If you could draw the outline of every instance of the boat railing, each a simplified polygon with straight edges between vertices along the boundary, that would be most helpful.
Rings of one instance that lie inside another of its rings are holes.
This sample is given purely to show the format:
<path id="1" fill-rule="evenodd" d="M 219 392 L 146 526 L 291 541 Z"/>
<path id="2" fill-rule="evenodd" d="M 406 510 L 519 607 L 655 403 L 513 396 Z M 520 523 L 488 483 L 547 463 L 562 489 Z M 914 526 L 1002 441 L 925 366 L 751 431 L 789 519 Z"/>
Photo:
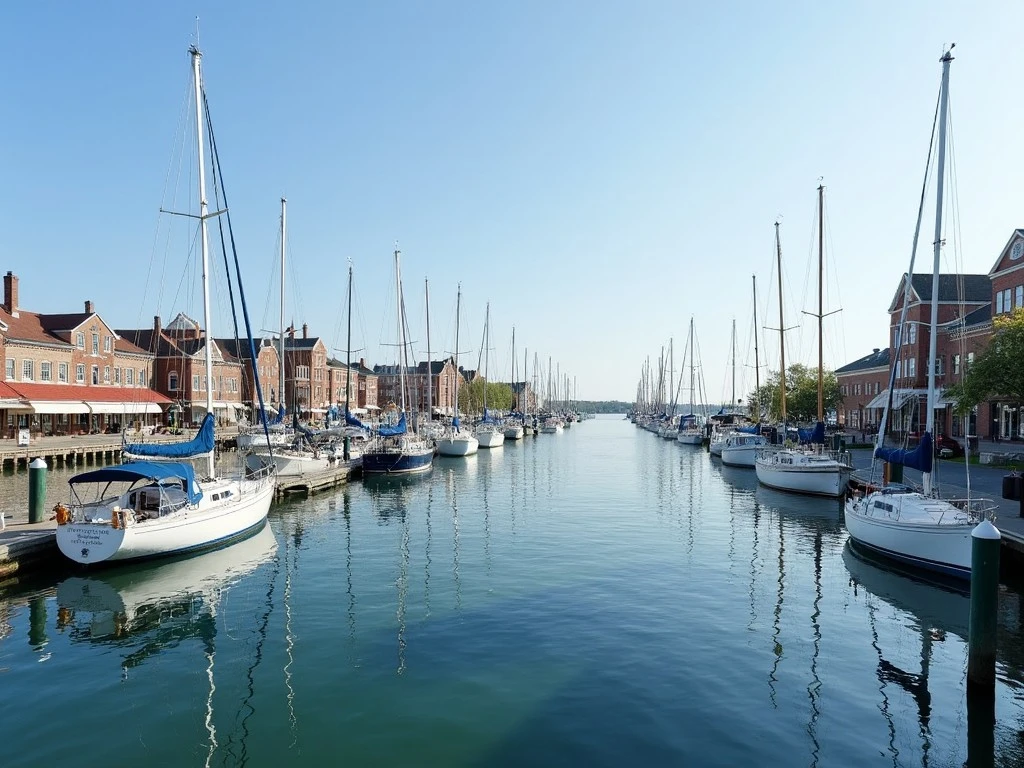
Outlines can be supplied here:
<path id="1" fill-rule="evenodd" d="M 966 513 L 973 519 L 979 521 L 986 519 L 990 520 L 994 520 L 996 516 L 997 506 L 993 500 L 985 497 L 975 497 L 973 498 L 947 498 L 943 500 L 954 506 L 960 511 Z"/>

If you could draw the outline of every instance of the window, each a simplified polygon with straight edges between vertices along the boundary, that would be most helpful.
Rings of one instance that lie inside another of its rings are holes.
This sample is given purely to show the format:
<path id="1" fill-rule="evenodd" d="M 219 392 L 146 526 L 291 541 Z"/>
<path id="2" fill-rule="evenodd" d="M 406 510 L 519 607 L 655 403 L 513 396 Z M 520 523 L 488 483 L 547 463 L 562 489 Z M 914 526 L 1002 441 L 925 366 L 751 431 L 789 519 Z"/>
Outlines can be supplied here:
<path id="1" fill-rule="evenodd" d="M 134 386 L 134 369 L 130 368 L 125 368 L 125 384 L 128 386 Z"/>
<path id="2" fill-rule="evenodd" d="M 860 385 L 859 383 L 854 385 L 854 394 L 856 395 L 860 395 L 861 393 L 861 383 Z"/>
<path id="3" fill-rule="evenodd" d="M 199 375 L 193 375 L 192 384 L 192 389 L 197 392 L 200 388 L 200 379 Z"/>
<path id="4" fill-rule="evenodd" d="M 104 366 L 103 376 L 103 380 L 104 384 L 109 384 L 111 381 L 111 366 Z"/>
<path id="5" fill-rule="evenodd" d="M 93 365 L 91 369 L 91 382 L 94 386 L 99 384 L 99 368 L 97 365 Z"/>
<path id="6" fill-rule="evenodd" d="M 171 371 L 168 376 L 168 391 L 172 392 L 176 392 L 178 389 L 178 373 L 175 371 Z"/>
<path id="7" fill-rule="evenodd" d="M 968 370 L 973 365 L 974 359 L 974 352 L 969 352 L 967 356 L 967 361 L 966 361 Z"/>
<path id="8" fill-rule="evenodd" d="M 40 362 L 40 381 L 44 382 L 48 382 L 52 381 L 52 362 Z"/>
<path id="9" fill-rule="evenodd" d="M 874 387 L 874 394 L 877 395 L 880 393 L 880 383 L 876 381 Z"/>
<path id="10" fill-rule="evenodd" d="M 1002 314 L 1004 310 L 1003 307 L 1003 295 L 1002 291 L 996 292 L 996 303 L 995 314 Z"/>
<path id="11" fill-rule="evenodd" d="M 121 384 L 121 368 L 116 366 L 113 370 L 114 378 L 114 384 Z"/>
<path id="12" fill-rule="evenodd" d="M 916 358 L 910 358 L 907 362 L 907 376 L 912 378 L 916 376 Z"/>
<path id="13" fill-rule="evenodd" d="M 903 377 L 901 372 L 902 366 L 902 361 L 897 359 L 895 369 L 895 377 L 898 379 Z"/>
<path id="14" fill-rule="evenodd" d="M 139 369 L 138 382 L 139 386 L 143 387 L 147 386 L 147 372 L 145 368 Z"/>
<path id="15" fill-rule="evenodd" d="M 104 352 L 108 353 L 112 351 L 112 337 L 107 334 L 104 338 Z"/>
<path id="16" fill-rule="evenodd" d="M 1015 307 L 1018 308 L 1024 307 L 1024 285 L 1018 285 L 1015 290 Z"/>
<path id="17" fill-rule="evenodd" d="M 953 369 L 952 373 L 957 376 L 960 372 L 961 361 L 961 357 L 959 354 L 955 354 L 953 357 L 952 365 L 953 363 Z"/>
<path id="18" fill-rule="evenodd" d="M 94 332 L 92 335 L 92 353 L 95 355 L 99 353 L 99 334 Z"/>
<path id="19" fill-rule="evenodd" d="M 1012 296 L 1011 289 L 1008 288 L 1003 291 L 1004 295 L 1004 311 L 1008 313 L 1012 312 L 1012 306 L 1011 302 Z"/>
<path id="20" fill-rule="evenodd" d="M 908 326 L 907 343 L 912 345 L 917 342 L 917 323 L 910 323 Z"/>
<path id="21" fill-rule="evenodd" d="M 69 374 L 69 367 L 67 363 L 58 363 L 58 381 L 62 383 L 67 383 Z"/>
<path id="22" fill-rule="evenodd" d="M 15 380 L 15 371 L 16 359 L 7 359 L 5 366 L 5 378 L 8 380 Z"/>
<path id="23" fill-rule="evenodd" d="M 76 383 L 85 383 L 85 364 L 76 364 Z"/>
<path id="24" fill-rule="evenodd" d="M 23 360 L 22 371 L 22 381 L 30 381 L 34 380 L 34 361 L 26 359 L 27 360 Z"/>
<path id="25" fill-rule="evenodd" d="M 85 348 L 85 334 L 82 332 L 78 332 L 76 335 L 76 348 L 84 350 Z"/>
<path id="26" fill-rule="evenodd" d="M 299 365 L 297 368 L 296 378 L 305 380 L 309 380 L 309 366 L 305 366 Z"/>

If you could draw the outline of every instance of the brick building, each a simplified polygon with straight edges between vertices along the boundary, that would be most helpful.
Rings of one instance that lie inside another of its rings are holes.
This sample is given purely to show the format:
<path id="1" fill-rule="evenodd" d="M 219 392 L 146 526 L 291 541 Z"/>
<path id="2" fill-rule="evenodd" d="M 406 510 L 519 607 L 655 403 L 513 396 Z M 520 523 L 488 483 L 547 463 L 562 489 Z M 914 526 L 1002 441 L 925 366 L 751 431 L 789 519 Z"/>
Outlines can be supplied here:
<path id="1" fill-rule="evenodd" d="M 835 373 L 843 400 L 838 409 L 838 423 L 848 429 L 870 431 L 876 428 L 881 417 L 881 408 L 873 405 L 875 398 L 888 388 L 890 350 L 875 348 L 871 353 L 853 362 L 836 369 Z"/>
<path id="2" fill-rule="evenodd" d="M 0 356 L 3 360 L 5 388 L 0 394 L 0 415 L 4 428 L 3 436 L 13 437 L 16 427 L 26 427 L 36 434 L 76 434 L 105 431 L 119 431 L 130 424 L 138 426 L 161 423 L 163 410 L 171 401 L 153 391 L 154 356 L 118 334 L 97 314 L 91 301 L 86 301 L 81 313 L 49 314 L 31 312 L 20 307 L 18 277 L 9 271 L 4 277 L 4 300 L 0 308 Z"/>
<path id="3" fill-rule="evenodd" d="M 296 408 L 302 413 L 309 413 L 323 415 L 332 403 L 330 378 L 327 363 L 328 357 L 326 345 L 320 337 L 309 337 L 308 324 L 303 324 L 301 337 L 296 337 L 294 328 L 287 330 L 285 340 L 285 403 L 290 407 Z"/>
<path id="4" fill-rule="evenodd" d="M 258 371 L 265 407 L 276 412 L 276 408 L 280 405 L 279 389 L 280 374 L 278 349 L 276 339 L 262 338 L 255 340 L 256 356 L 257 360 L 255 368 L 250 364 L 251 355 L 248 341 L 244 339 L 240 340 L 221 338 L 215 340 L 222 352 L 242 364 L 240 375 L 242 384 L 241 395 L 241 402 L 252 408 L 254 414 L 259 407 L 255 384 L 255 375 Z"/>
<path id="5" fill-rule="evenodd" d="M 453 416 L 455 404 L 454 399 L 456 377 L 458 374 L 453 357 L 440 361 L 422 362 L 414 367 L 406 368 L 406 400 L 408 408 L 426 414 L 428 402 L 428 386 L 432 388 L 430 396 L 435 415 Z M 373 369 L 377 376 L 379 397 L 382 403 L 394 403 L 400 406 L 401 402 L 400 379 L 400 368 L 396 365 L 376 365 Z"/>
<path id="6" fill-rule="evenodd" d="M 121 329 L 118 334 L 155 357 L 154 388 L 174 401 L 169 409 L 170 421 L 176 425 L 195 426 L 201 423 L 206 413 L 207 387 L 211 388 L 214 414 L 220 423 L 234 423 L 243 409 L 242 394 L 243 367 L 239 361 L 220 347 L 215 339 L 211 341 L 212 382 L 208 381 L 205 367 L 206 351 L 206 335 L 197 321 L 180 312 L 170 323 L 161 328 L 161 318 L 156 316 L 152 327 L 145 329 Z"/>

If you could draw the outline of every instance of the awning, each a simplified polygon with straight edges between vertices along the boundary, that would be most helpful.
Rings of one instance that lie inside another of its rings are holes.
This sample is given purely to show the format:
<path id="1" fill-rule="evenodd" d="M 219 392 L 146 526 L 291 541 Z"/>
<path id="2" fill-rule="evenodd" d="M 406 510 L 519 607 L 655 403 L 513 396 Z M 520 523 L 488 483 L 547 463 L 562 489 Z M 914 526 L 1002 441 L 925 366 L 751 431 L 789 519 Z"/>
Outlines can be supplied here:
<path id="1" fill-rule="evenodd" d="M 31 412 L 32 408 L 30 404 L 24 401 L 13 399 L 0 399 L 0 410 L 13 411 L 18 411 Z"/>
<path id="2" fill-rule="evenodd" d="M 148 402 L 140 402 L 136 403 L 128 402 L 85 402 L 92 414 L 161 414 L 162 410 L 158 403 Z"/>
<path id="3" fill-rule="evenodd" d="M 947 396 L 944 388 L 940 388 L 936 397 L 935 408 L 941 408 L 952 407 L 956 405 L 956 399 L 951 396 Z"/>
<path id="4" fill-rule="evenodd" d="M 894 395 L 892 408 L 899 410 L 911 397 L 918 396 L 925 396 L 928 391 L 921 389 L 896 389 Z M 881 409 L 885 408 L 890 391 L 886 389 L 872 399 L 865 407 L 871 409 Z"/>
<path id="5" fill-rule="evenodd" d="M 30 404 L 33 412 L 37 414 L 47 414 L 51 415 L 62 414 L 89 414 L 90 410 L 88 404 L 82 401 L 44 401 L 32 400 Z"/>
<path id="6" fill-rule="evenodd" d="M 373 405 L 367 405 L 366 408 L 368 410 L 380 410 L 379 406 Z"/>
<path id="7" fill-rule="evenodd" d="M 220 401 L 214 401 L 212 405 L 214 410 L 226 410 L 230 408 L 237 410 L 241 410 L 244 406 L 240 403 Z M 206 410 L 206 405 L 202 402 L 193 402 L 191 407 L 204 411 Z"/>

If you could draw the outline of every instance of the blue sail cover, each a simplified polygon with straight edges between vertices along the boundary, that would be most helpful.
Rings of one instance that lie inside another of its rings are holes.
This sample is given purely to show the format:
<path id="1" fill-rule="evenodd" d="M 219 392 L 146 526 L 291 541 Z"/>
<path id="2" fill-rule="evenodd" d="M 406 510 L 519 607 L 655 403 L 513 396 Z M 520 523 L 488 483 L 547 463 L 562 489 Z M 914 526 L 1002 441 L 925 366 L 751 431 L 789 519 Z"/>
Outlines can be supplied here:
<path id="1" fill-rule="evenodd" d="M 189 464 L 174 462 L 131 462 L 119 465 L 115 465 L 76 475 L 69 480 L 69 484 L 111 482 L 134 482 L 140 480 L 152 480 L 162 484 L 173 483 L 181 483 L 190 503 L 196 503 L 202 498 L 202 492 L 195 483 L 194 468 Z"/>
<path id="2" fill-rule="evenodd" d="M 801 443 L 823 444 L 825 436 L 825 426 L 823 422 L 818 421 L 813 429 L 814 430 L 798 428 L 798 436 Z"/>
<path id="3" fill-rule="evenodd" d="M 345 415 L 345 421 L 346 425 L 355 427 L 360 428 L 365 428 L 361 421 L 359 419 L 352 415 L 350 411 L 346 408 Z"/>
<path id="4" fill-rule="evenodd" d="M 898 464 L 927 473 L 932 472 L 933 452 L 933 443 L 930 432 L 925 432 L 916 448 L 910 449 L 879 447 L 875 449 L 874 456 L 891 464 Z"/>
<path id="5" fill-rule="evenodd" d="M 382 426 L 378 428 L 378 434 L 387 437 L 405 434 L 407 430 L 405 413 L 403 412 L 397 424 L 393 426 Z"/>
<path id="6" fill-rule="evenodd" d="M 755 435 L 760 433 L 760 425 L 752 425 L 745 427 L 737 427 L 735 431 L 746 434 L 755 434 Z"/>
<path id="7" fill-rule="evenodd" d="M 494 420 L 491 417 L 487 408 L 485 407 L 483 411 L 483 417 L 480 423 L 493 423 Z"/>
<path id="8" fill-rule="evenodd" d="M 452 425 L 454 429 L 458 430 L 460 427 L 460 420 L 457 416 L 453 418 Z"/>
<path id="9" fill-rule="evenodd" d="M 176 443 L 157 443 L 123 444 L 123 451 L 132 455 L 165 458 L 187 458 L 210 453 L 214 448 L 214 417 L 208 411 L 196 436 L 191 441 Z"/>
<path id="10" fill-rule="evenodd" d="M 276 416 L 273 420 L 268 423 L 271 425 L 277 425 L 282 424 L 284 419 L 286 415 L 287 410 L 286 406 L 282 405 Z"/>

